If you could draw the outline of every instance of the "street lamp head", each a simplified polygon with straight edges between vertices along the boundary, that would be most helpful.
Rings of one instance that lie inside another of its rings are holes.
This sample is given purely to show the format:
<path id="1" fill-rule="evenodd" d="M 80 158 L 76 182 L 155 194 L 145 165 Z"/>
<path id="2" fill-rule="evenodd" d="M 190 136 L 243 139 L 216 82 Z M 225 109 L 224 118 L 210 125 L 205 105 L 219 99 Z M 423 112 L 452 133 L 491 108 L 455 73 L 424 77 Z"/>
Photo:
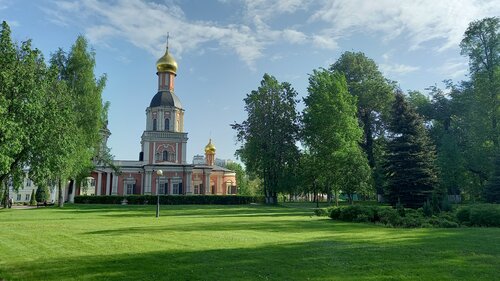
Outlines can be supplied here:
<path id="1" fill-rule="evenodd" d="M 157 170 L 157 172 L 156 172 L 158 176 L 162 176 L 163 175 L 163 171 L 161 170 Z"/>

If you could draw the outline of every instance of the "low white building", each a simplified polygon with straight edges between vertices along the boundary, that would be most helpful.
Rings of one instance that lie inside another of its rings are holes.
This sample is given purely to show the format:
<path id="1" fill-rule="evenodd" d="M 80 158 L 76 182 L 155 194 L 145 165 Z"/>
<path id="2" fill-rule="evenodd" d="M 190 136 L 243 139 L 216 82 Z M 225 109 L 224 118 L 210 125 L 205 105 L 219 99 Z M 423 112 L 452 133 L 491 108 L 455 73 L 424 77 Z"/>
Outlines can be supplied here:
<path id="1" fill-rule="evenodd" d="M 8 184 L 9 190 L 9 198 L 13 199 L 14 203 L 29 203 L 31 199 L 31 196 L 34 189 L 36 194 L 37 187 L 31 179 L 26 175 L 20 188 L 16 191 L 14 189 L 11 180 Z M 50 194 L 48 202 L 52 203 L 56 202 L 57 198 L 57 190 L 56 186 L 49 186 L 49 190 Z"/>

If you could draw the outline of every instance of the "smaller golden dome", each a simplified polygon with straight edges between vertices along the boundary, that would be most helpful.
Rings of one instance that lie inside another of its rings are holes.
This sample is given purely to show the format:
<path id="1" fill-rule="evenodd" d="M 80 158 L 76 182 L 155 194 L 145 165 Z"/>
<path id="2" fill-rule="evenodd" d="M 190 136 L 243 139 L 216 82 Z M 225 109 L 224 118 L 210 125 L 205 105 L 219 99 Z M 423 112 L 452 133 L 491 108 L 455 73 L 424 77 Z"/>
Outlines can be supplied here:
<path id="1" fill-rule="evenodd" d="M 215 145 L 211 142 L 211 139 L 210 139 L 208 144 L 205 147 L 205 153 L 208 154 L 215 154 L 216 150 L 216 149 Z"/>
<path id="2" fill-rule="evenodd" d="M 177 63 L 173 57 L 169 52 L 168 48 L 167 46 L 165 54 L 159 59 L 158 60 L 156 64 L 158 73 L 159 72 L 169 72 L 175 74 L 176 74 L 176 72 L 178 67 Z"/>

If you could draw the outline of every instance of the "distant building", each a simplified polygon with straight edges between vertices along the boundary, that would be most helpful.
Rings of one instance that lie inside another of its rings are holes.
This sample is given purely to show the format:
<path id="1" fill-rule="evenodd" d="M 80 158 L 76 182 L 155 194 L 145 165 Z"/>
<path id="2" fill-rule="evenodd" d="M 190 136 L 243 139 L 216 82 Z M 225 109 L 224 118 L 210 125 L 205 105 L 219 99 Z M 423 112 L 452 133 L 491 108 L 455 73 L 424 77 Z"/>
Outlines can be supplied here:
<path id="1" fill-rule="evenodd" d="M 20 188 L 16 191 L 14 189 L 11 181 L 8 182 L 9 194 L 9 198 L 12 198 L 15 203 L 29 203 L 31 199 L 31 196 L 34 189 L 36 193 L 37 187 L 32 180 L 27 177 L 28 172 L 26 169 L 25 174 L 25 178 L 24 178 Z M 50 193 L 49 197 L 48 202 L 55 202 L 57 197 L 57 189 L 55 184 L 48 187 Z"/>
<path id="2" fill-rule="evenodd" d="M 225 167 L 229 164 L 234 162 L 233 160 L 216 158 L 215 160 L 215 164 L 216 166 Z M 205 163 L 206 161 L 205 157 L 202 155 L 194 155 L 193 158 L 192 164 L 196 165 L 200 165 Z"/>

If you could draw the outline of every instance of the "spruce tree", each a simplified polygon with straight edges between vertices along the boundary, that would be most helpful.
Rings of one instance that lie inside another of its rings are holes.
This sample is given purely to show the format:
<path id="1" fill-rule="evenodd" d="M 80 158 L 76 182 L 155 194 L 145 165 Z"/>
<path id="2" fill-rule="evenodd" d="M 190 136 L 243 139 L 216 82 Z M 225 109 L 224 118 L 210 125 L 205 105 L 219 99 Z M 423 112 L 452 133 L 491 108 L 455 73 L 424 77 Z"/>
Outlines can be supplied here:
<path id="1" fill-rule="evenodd" d="M 29 204 L 32 206 L 33 206 L 37 205 L 37 202 L 35 198 L 35 191 L 33 188 L 31 195 Z"/>
<path id="2" fill-rule="evenodd" d="M 483 195 L 485 200 L 490 203 L 500 203 L 500 153 L 497 152 L 497 154 L 495 158 L 494 167 L 494 172 L 490 180 L 486 186 Z"/>
<path id="3" fill-rule="evenodd" d="M 38 187 L 35 194 L 35 198 L 37 202 L 43 202 L 48 200 L 49 198 L 49 191 L 47 186 L 46 185 L 42 185 Z"/>
<path id="4" fill-rule="evenodd" d="M 386 158 L 385 169 L 387 180 L 387 193 L 390 204 L 395 205 L 399 203 L 406 207 L 417 208 L 423 206 L 424 202 L 430 199 L 433 191 L 437 183 L 437 170 L 435 164 L 435 149 L 428 136 L 422 120 L 420 117 L 405 99 L 402 93 L 397 93 L 396 97 L 392 110 L 392 117 L 389 126 L 391 134 L 388 144 L 388 152 Z"/>

